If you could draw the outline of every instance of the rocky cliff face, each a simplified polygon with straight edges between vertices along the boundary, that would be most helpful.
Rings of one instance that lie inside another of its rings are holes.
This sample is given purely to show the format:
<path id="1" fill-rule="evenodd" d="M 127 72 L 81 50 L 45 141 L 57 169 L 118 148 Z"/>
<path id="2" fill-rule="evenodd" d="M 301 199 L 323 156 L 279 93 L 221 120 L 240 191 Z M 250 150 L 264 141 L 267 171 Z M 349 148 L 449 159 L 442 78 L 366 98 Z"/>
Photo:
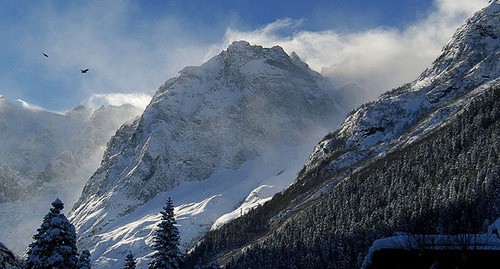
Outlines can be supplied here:
<path id="1" fill-rule="evenodd" d="M 101 166 L 87 183 L 80 199 L 70 214 L 79 231 L 83 245 L 90 247 L 99 240 L 96 235 L 109 237 L 119 227 L 145 217 L 146 212 L 138 213 L 139 208 L 154 208 L 156 199 L 162 195 L 179 193 L 179 188 L 189 183 L 193 189 L 187 195 L 195 198 L 182 197 L 180 208 L 197 203 L 207 206 L 210 197 L 228 197 L 224 205 L 214 206 L 213 211 L 204 209 L 204 214 L 209 216 L 201 223 L 195 220 L 182 222 L 181 232 L 192 229 L 204 231 L 222 214 L 235 209 L 248 194 L 262 182 L 262 177 L 254 177 L 255 171 L 237 172 L 233 179 L 215 176 L 224 171 L 236 171 L 256 160 L 271 159 L 281 159 L 280 164 L 297 159 L 303 146 L 312 146 L 311 139 L 337 123 L 344 114 L 344 109 L 335 101 L 336 91 L 324 77 L 313 71 L 294 54 L 288 56 L 281 47 L 265 48 L 240 41 L 232 44 L 224 51 L 199 67 L 188 67 L 160 87 L 140 119 L 131 124 L 122 126 L 110 142 Z M 242 182 L 237 179 L 243 177 L 245 194 L 231 194 L 231 188 Z M 229 186 L 218 193 L 200 194 L 199 185 L 208 193 L 218 185 Z M 108 250 L 120 244 L 119 240 L 108 240 Z M 201 183 L 209 179 L 220 181 L 212 185 Z M 117 254 L 105 254 L 96 249 L 97 255 L 112 256 Z M 141 227 L 143 234 L 152 227 Z M 162 205 L 156 205 L 158 213 Z"/>

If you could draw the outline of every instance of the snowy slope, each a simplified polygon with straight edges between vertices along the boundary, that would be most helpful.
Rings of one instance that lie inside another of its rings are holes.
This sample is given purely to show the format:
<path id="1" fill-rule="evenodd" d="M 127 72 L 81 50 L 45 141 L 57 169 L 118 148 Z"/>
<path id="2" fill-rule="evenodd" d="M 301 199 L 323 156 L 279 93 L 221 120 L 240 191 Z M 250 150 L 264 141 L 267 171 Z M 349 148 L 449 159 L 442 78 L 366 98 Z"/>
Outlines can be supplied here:
<path id="1" fill-rule="evenodd" d="M 71 218 L 79 233 L 81 245 L 90 249 L 97 268 L 115 265 L 121 262 L 129 249 L 133 251 L 140 264 L 145 263 L 145 255 L 151 252 L 148 246 L 151 230 L 167 197 L 172 196 L 180 226 L 181 236 L 185 246 L 190 246 L 215 223 L 230 220 L 247 210 L 238 207 L 251 195 L 242 207 L 251 207 L 287 186 L 305 160 L 304 154 L 314 146 L 313 141 L 320 138 L 325 130 L 335 126 L 344 115 L 343 110 L 334 99 L 337 93 L 326 79 L 313 71 L 294 54 L 288 56 L 281 47 L 265 48 L 240 41 L 232 44 L 224 51 L 199 67 L 188 67 L 161 86 L 140 119 L 120 129 L 110 143 L 101 166 L 87 183 L 82 196 L 71 213 Z"/>
<path id="2" fill-rule="evenodd" d="M 339 130 L 329 135 L 318 144 L 306 165 L 305 175 L 313 173 L 320 174 L 329 174 L 362 162 L 371 158 L 384 155 L 389 151 L 398 149 L 402 146 L 416 141 L 443 124 L 468 103 L 470 99 L 480 95 L 482 91 L 486 90 L 491 87 L 498 87 L 500 71 L 500 4 L 496 0 L 486 8 L 478 12 L 461 27 L 444 47 L 441 54 L 426 71 L 422 73 L 418 79 L 399 88 L 384 94 L 375 101 L 364 105 L 350 114 Z"/>
<path id="3" fill-rule="evenodd" d="M 93 109 L 80 106 L 76 107 L 72 110 L 62 113 L 49 112 L 20 101 L 14 104 L 1 97 L 0 102 L 0 149 L 2 153 L 0 157 L 0 219 L 0 240 L 13 250 L 16 254 L 20 254 L 31 242 L 31 236 L 35 233 L 51 203 L 56 197 L 60 197 L 65 203 L 72 205 L 81 193 L 84 183 L 98 166 L 102 157 L 106 144 L 112 135 L 123 123 L 137 117 L 143 110 L 129 105 L 117 106 L 103 106 L 97 109 Z"/>

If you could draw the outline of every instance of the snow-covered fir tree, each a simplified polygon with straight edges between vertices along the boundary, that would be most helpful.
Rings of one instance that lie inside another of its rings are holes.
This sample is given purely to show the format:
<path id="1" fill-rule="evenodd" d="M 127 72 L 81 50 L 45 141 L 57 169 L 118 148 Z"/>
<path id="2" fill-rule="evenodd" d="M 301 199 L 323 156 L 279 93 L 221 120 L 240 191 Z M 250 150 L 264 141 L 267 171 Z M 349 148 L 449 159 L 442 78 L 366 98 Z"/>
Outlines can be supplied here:
<path id="1" fill-rule="evenodd" d="M 85 249 L 81 252 L 77 265 L 77 268 L 80 269 L 89 269 L 91 268 L 91 264 L 90 257 L 91 255 L 89 250 Z"/>
<path id="2" fill-rule="evenodd" d="M 64 207 L 63 202 L 57 198 L 53 203 L 49 213 L 44 216 L 43 222 L 34 237 L 34 242 L 30 244 L 27 255 L 26 266 L 27 269 L 36 269 L 47 268 L 70 269 L 77 268 L 78 258 L 78 253 L 76 245 L 77 239 L 75 228 L 61 211 Z"/>
<path id="3" fill-rule="evenodd" d="M 126 269 L 135 269 L 136 267 L 136 261 L 132 253 L 130 251 L 125 258 L 125 263 L 123 268 Z"/>
<path id="4" fill-rule="evenodd" d="M 169 196 L 163 211 L 161 211 L 161 221 L 158 225 L 154 235 L 152 248 L 156 251 L 153 255 L 153 259 L 149 265 L 149 269 L 155 269 L 159 268 L 164 269 L 173 269 L 180 268 L 181 254 L 179 247 L 180 238 L 176 220 L 175 219 L 173 202 Z"/>

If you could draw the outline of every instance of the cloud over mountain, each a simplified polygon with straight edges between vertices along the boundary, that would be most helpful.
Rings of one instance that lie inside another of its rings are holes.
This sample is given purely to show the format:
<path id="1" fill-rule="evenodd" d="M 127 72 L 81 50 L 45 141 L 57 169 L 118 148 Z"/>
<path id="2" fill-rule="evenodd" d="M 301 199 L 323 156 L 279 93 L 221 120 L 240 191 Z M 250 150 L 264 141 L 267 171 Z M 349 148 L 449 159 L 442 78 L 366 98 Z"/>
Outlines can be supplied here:
<path id="1" fill-rule="evenodd" d="M 422 20 L 418 21 L 403 29 L 379 27 L 360 32 L 342 33 L 335 30 L 327 30 L 318 32 L 301 30 L 301 20 L 281 19 L 252 31 L 243 31 L 231 28 L 227 29 L 224 39 L 220 45 L 214 45 L 211 50 L 215 53 L 235 40 L 246 40 L 252 43 L 268 46 L 279 44 L 289 53 L 295 51 L 311 68 L 332 78 L 337 83 L 353 82 L 371 92 L 371 99 L 383 92 L 415 78 L 439 53 L 443 44 L 448 40 L 456 29 L 475 11 L 486 5 L 486 1 L 464 0 L 466 1 L 438 0 L 434 2 L 435 10 Z"/>

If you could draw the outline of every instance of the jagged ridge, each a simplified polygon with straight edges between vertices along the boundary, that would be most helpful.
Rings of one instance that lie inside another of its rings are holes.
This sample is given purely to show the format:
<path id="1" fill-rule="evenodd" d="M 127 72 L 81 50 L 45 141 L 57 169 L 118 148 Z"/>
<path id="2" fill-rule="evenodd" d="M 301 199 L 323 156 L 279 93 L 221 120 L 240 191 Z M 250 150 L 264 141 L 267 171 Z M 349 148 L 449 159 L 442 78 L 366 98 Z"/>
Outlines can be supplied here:
<path id="1" fill-rule="evenodd" d="M 80 233 L 83 244 L 93 246 L 96 233 L 107 233 L 120 225 L 128 225 L 116 220 L 134 212 L 136 218 L 143 218 L 146 212 L 136 213 L 135 209 L 183 183 L 204 181 L 218 171 L 231 171 L 256 158 L 297 158 L 297 148 L 312 144 L 310 139 L 338 122 L 344 110 L 334 100 L 336 92 L 327 79 L 313 71 L 294 54 L 290 57 L 279 47 L 265 48 L 240 41 L 232 44 L 224 51 L 199 67 L 185 67 L 178 76 L 167 81 L 158 91 L 140 119 L 129 125 L 123 125 L 110 142 L 101 166 L 88 182 L 79 201 L 70 215 Z M 252 178 L 251 174 L 240 175 L 254 189 L 263 178 Z M 189 223 L 186 219 L 183 228 L 199 225 L 196 229 L 206 231 L 205 224 Z M 209 218 L 213 222 L 218 216 L 213 212 Z M 225 201 L 232 207 L 239 206 L 233 201 Z M 223 193 L 213 197 L 223 197 L 231 194 Z M 115 244 L 110 240 L 101 244 Z M 205 197 L 209 202 L 213 198 Z M 94 256 L 104 255 L 99 252 Z"/>

